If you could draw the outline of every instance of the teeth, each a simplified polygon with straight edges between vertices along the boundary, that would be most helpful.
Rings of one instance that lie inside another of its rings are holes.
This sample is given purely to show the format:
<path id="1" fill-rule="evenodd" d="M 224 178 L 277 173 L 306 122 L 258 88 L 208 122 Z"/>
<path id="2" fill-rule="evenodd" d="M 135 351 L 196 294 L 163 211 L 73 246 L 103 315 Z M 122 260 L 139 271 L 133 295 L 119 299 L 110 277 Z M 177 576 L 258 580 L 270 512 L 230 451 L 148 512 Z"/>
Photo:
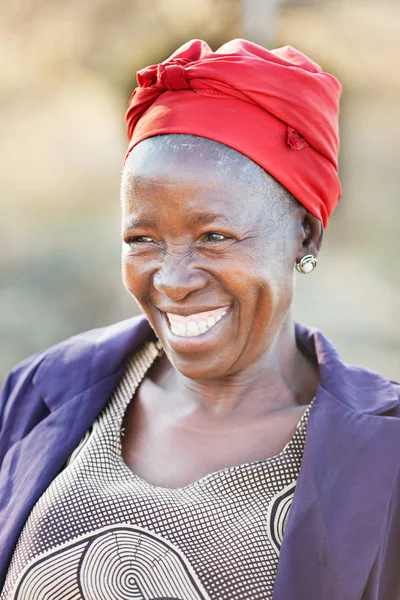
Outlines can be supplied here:
<path id="1" fill-rule="evenodd" d="M 196 322 L 194 321 L 190 321 L 187 325 L 186 329 L 187 333 L 195 335 L 199 333 L 199 330 Z"/>
<path id="2" fill-rule="evenodd" d="M 201 332 L 205 331 L 207 328 L 207 322 L 203 320 L 199 322 L 198 327 Z"/>
<path id="3" fill-rule="evenodd" d="M 220 321 L 227 311 L 226 311 L 220 315 L 216 318 L 209 316 L 207 320 L 203 320 L 198 323 L 194 320 L 190 321 L 186 324 L 180 321 L 174 319 L 173 315 L 168 315 L 169 320 L 172 333 L 175 335 L 183 337 L 192 337 L 197 336 L 203 333 L 215 325 L 216 323 Z"/>

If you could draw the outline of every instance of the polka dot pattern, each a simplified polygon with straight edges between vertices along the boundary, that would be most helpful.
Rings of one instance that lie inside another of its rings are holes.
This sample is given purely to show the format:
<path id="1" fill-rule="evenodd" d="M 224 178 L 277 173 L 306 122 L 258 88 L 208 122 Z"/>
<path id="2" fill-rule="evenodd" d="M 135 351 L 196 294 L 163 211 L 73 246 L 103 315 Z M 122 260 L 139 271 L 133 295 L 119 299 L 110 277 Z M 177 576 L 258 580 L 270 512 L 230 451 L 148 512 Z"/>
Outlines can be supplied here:
<path id="1" fill-rule="evenodd" d="M 159 345 L 149 341 L 134 355 L 115 391 L 51 485 L 35 504 L 17 542 L 0 600 L 57 600 L 145 598 L 152 599 L 269 600 L 272 596 L 280 548 L 301 463 L 306 435 L 306 425 L 312 403 L 307 407 L 291 439 L 282 452 L 275 457 L 220 470 L 180 489 L 169 489 L 151 485 L 131 471 L 124 461 L 121 452 L 121 426 L 126 409 L 143 377 L 161 352 Z"/>

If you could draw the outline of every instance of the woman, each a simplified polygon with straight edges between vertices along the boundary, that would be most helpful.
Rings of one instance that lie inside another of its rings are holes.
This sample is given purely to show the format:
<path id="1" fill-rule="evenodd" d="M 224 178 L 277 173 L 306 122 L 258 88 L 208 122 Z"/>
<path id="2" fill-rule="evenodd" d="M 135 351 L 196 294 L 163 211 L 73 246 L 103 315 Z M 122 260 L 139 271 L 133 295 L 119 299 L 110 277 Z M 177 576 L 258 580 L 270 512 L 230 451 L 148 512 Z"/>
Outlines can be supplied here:
<path id="1" fill-rule="evenodd" d="M 400 453 L 399 385 L 367 370 L 344 365 L 331 343 L 321 333 L 293 322 L 291 310 L 295 271 L 308 275 L 315 268 L 325 226 L 341 194 L 337 171 L 339 82 L 291 46 L 270 52 L 244 40 L 234 40 L 213 53 L 203 41 L 190 41 L 164 63 L 141 70 L 127 113 L 129 144 L 122 180 L 124 282 L 145 316 L 77 336 L 25 361 L 12 372 L 4 385 L 1 405 L 0 470 L 1 494 L 0 531 L 2 599 L 139 598 L 161 599 L 385 600 L 400 598 L 396 558 L 400 549 L 399 457 Z"/>

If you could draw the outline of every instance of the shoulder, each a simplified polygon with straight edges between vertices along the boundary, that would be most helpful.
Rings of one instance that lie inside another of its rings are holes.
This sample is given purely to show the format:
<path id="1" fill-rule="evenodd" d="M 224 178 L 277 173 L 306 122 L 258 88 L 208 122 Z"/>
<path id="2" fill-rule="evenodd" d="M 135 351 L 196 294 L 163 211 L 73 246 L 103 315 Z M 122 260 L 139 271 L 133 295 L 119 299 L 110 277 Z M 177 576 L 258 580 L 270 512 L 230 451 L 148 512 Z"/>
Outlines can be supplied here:
<path id="1" fill-rule="evenodd" d="M 116 371 L 127 359 L 131 354 L 151 333 L 150 327 L 146 319 L 142 316 L 136 317 L 108 326 L 87 331 L 69 338 L 45 350 L 39 352 L 26 359 L 14 367 L 6 379 L 1 389 L 0 402 L 0 421 L 6 400 L 16 395 L 24 395 L 33 386 L 38 390 L 44 391 L 49 387 L 55 389 L 68 386 L 71 393 L 80 391 L 102 378 Z"/>
<path id="2" fill-rule="evenodd" d="M 400 382 L 394 380 L 390 380 L 389 382 L 397 395 L 397 400 L 398 398 L 399 403 L 395 410 L 396 416 L 399 416 L 400 418 Z"/>
<path id="3" fill-rule="evenodd" d="M 62 359 L 68 363 L 87 359 L 93 357 L 93 352 L 116 352 L 123 355 L 129 346 L 137 340 L 139 344 L 149 333 L 149 326 L 147 320 L 142 316 L 138 316 L 111 325 L 82 332 L 64 340 L 46 349 L 36 353 L 17 364 L 11 371 L 9 377 L 17 376 L 38 366 L 38 364 L 44 360 Z"/>
<path id="4" fill-rule="evenodd" d="M 305 354 L 317 363 L 320 376 L 320 381 L 322 388 L 349 408 L 355 412 L 373 415 L 389 413 L 393 416 L 400 416 L 399 404 L 400 396 L 400 384 L 386 378 L 377 372 L 361 366 L 349 364 L 342 360 L 338 351 L 329 338 L 316 328 L 309 328 L 296 322 L 296 341 Z"/>
<path id="5" fill-rule="evenodd" d="M 30 433 L 37 424 L 63 405 L 73 406 L 67 403 L 72 399 L 80 397 L 84 408 L 86 402 L 90 403 L 91 410 L 100 410 L 104 401 L 109 395 L 119 379 L 131 355 L 152 334 L 148 321 L 141 316 L 106 327 L 88 331 L 72 337 L 32 356 L 20 363 L 11 371 L 0 390 L 0 466 L 9 448 Z M 72 409 L 67 408 L 63 418 Z M 86 406 L 85 411 L 90 408 Z"/>

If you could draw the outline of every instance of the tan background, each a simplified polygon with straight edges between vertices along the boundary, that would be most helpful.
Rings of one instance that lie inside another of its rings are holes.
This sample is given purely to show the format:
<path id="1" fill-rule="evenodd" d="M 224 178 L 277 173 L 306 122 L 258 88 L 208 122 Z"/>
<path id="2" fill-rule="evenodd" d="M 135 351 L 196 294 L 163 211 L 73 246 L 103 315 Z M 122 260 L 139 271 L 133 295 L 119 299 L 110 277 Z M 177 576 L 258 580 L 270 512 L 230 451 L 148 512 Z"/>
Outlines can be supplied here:
<path id="1" fill-rule="evenodd" d="M 0 19 L 0 218 L 0 378 L 17 361 L 76 332 L 117 321 L 136 313 L 136 307 L 120 284 L 118 187 L 125 148 L 124 112 L 137 69 L 163 59 L 181 43 L 196 36 L 204 39 L 215 49 L 230 38 L 245 34 L 242 6 L 239 0 L 17 0 L 2 4 Z M 275 17 L 273 46 L 291 44 L 309 55 L 339 78 L 345 88 L 341 108 L 341 174 L 344 196 L 326 233 L 324 247 L 317 270 L 309 277 L 299 277 L 295 311 L 298 319 L 324 330 L 348 361 L 363 364 L 400 380 L 400 177 L 399 173 L 400 151 L 400 4 L 394 0 L 284 1 Z"/>

